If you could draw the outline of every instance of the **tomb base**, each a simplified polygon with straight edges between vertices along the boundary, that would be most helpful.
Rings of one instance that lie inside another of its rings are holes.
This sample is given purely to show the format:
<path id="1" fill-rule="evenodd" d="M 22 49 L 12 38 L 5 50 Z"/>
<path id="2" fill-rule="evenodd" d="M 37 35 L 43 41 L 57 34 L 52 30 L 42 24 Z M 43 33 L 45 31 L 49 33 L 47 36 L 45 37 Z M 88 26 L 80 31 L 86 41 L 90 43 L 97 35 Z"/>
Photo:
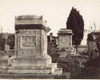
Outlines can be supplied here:
<path id="1" fill-rule="evenodd" d="M 47 27 L 46 23 L 47 22 L 43 20 L 42 16 L 26 15 L 24 16 L 20 16 L 16 17 L 15 22 L 15 31 L 16 29 L 15 38 L 15 56 L 11 57 L 8 61 L 9 66 L 8 69 L 8 73 L 12 73 L 19 74 L 19 73 L 26 74 L 26 73 L 28 74 L 32 73 L 33 74 L 57 74 L 61 73 L 58 71 L 62 71 L 61 69 L 57 68 L 57 64 L 56 63 L 52 63 L 52 59 L 51 58 L 47 53 L 47 32 L 49 32 L 50 28 Z"/>
<path id="2" fill-rule="evenodd" d="M 60 55 L 59 57 L 65 57 L 70 54 L 74 54 L 74 52 L 72 51 L 60 51 L 56 53 Z"/>
<path id="3" fill-rule="evenodd" d="M 74 52 L 74 48 L 72 47 L 67 48 L 59 49 L 57 53 L 57 54 L 61 55 L 58 57 L 65 57 L 69 54 L 76 54 Z"/>
<path id="4" fill-rule="evenodd" d="M 9 73 L 28 73 L 41 74 L 50 74 L 54 75 L 52 74 L 57 75 L 61 75 L 62 73 L 62 68 L 57 68 L 57 64 L 55 63 L 53 63 L 45 67 L 41 66 L 35 67 L 37 66 L 30 67 L 22 66 L 24 67 L 21 66 L 17 67 L 19 66 L 15 67 L 9 67 L 8 70 Z"/>
<path id="5" fill-rule="evenodd" d="M 9 59 L 9 62 L 8 73 L 20 73 L 24 74 L 25 73 L 40 74 L 48 74 L 57 75 L 61 75 L 62 73 L 62 68 L 57 68 L 57 63 L 52 63 L 51 58 L 49 55 L 45 55 L 37 58 L 29 59 L 22 59 L 18 58 L 20 59 L 15 59 L 15 57 L 14 56 Z"/>
<path id="6" fill-rule="evenodd" d="M 49 55 L 41 55 L 41 58 L 40 56 L 36 57 L 32 56 L 31 58 L 15 58 L 15 56 L 11 57 L 8 61 L 8 64 L 13 67 L 15 67 L 19 66 L 17 67 L 22 66 L 23 67 L 24 66 L 28 66 L 26 67 L 31 66 L 31 67 L 34 66 L 38 66 L 36 67 L 41 66 L 47 66 L 52 63 L 51 58 Z"/>

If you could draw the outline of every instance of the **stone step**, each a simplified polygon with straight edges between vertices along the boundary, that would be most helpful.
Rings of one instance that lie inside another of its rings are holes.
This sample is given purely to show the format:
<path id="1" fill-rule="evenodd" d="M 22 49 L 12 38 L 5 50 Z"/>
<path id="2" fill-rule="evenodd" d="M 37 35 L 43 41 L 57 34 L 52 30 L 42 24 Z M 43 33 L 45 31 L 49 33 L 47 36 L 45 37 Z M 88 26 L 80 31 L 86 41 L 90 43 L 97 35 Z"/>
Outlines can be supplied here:
<path id="1" fill-rule="evenodd" d="M 52 74 L 51 69 L 46 69 L 48 68 L 44 69 L 34 69 L 30 70 L 32 69 L 28 70 L 15 70 L 17 69 L 13 70 L 8 70 L 9 73 L 29 73 L 42 74 L 51 74 L 51 72 Z"/>
<path id="2" fill-rule="evenodd" d="M 38 74 L 38 73 L 42 74 L 40 73 L 45 74 L 51 74 L 53 70 L 52 71 L 52 67 L 48 67 L 42 68 L 41 67 L 39 68 L 35 67 L 37 68 L 24 68 L 20 67 L 22 68 L 10 68 L 8 69 L 8 73 L 33 73 Z"/>
<path id="3" fill-rule="evenodd" d="M 54 75 L 62 75 L 62 68 L 56 68 L 53 74 Z"/>
<path id="4" fill-rule="evenodd" d="M 8 73 L 34 73 L 39 74 L 37 73 L 48 74 L 53 74 L 56 70 L 57 72 L 57 63 L 53 63 L 49 65 L 46 67 L 47 66 L 42 67 L 44 66 L 40 66 L 36 67 L 38 66 L 29 67 L 25 66 L 21 67 L 22 66 L 18 67 L 19 66 L 13 67 L 9 67 L 8 69 Z"/>
<path id="5" fill-rule="evenodd" d="M 34 74 L 28 73 L 30 74 L 25 74 L 21 73 L 23 74 L 0 74 L 0 79 L 54 79 L 54 76 L 49 74 Z"/>
<path id="6" fill-rule="evenodd" d="M 38 74 L 47 74 L 58 75 L 62 75 L 62 68 L 57 68 L 53 71 L 52 72 L 52 68 L 45 68 L 43 69 L 32 69 L 24 70 L 18 69 L 20 70 L 16 69 L 11 69 L 7 71 L 10 73 L 19 73 L 17 74 L 22 73 L 20 74 L 25 73 L 23 74 L 27 73 Z"/>
<path id="7" fill-rule="evenodd" d="M 49 66 L 47 65 L 51 64 L 51 58 L 44 60 L 45 59 L 40 59 L 26 60 L 22 59 L 24 60 L 18 60 L 10 59 L 8 62 L 9 65 L 15 67 L 17 66 L 22 67 L 27 66 L 27 67 L 31 66 L 29 67 L 38 66 L 36 67 L 41 66 Z"/>
<path id="8" fill-rule="evenodd" d="M 57 66 L 57 63 L 52 63 L 47 67 L 54 67 L 56 70 Z"/>

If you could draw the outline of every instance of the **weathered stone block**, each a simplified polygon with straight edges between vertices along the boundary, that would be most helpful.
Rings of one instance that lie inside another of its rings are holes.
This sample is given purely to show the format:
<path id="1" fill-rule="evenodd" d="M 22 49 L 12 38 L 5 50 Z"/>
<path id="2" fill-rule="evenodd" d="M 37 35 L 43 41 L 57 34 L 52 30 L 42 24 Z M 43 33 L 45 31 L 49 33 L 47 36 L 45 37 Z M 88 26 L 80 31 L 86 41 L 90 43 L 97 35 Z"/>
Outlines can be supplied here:
<path id="1" fill-rule="evenodd" d="M 73 54 L 74 52 L 73 53 L 74 48 L 72 46 L 72 31 L 68 29 L 60 29 L 58 33 L 58 50 L 59 48 L 58 54 L 60 54 L 60 57 L 64 57 L 68 54 Z"/>
<path id="2" fill-rule="evenodd" d="M 53 74 L 57 68 L 57 64 L 56 63 L 52 63 L 51 57 L 47 54 L 47 35 L 46 35 L 49 30 L 51 30 L 47 27 L 46 26 L 46 22 L 42 19 L 41 15 L 40 17 L 38 16 L 34 16 L 30 15 L 32 16 L 26 15 L 28 16 L 22 16 L 16 17 L 15 24 L 15 31 L 16 29 L 15 38 L 15 56 L 14 56 L 9 59 L 9 63 L 10 67 L 9 66 L 8 72 L 13 73 L 44 73 L 49 74 L 49 73 Z"/>

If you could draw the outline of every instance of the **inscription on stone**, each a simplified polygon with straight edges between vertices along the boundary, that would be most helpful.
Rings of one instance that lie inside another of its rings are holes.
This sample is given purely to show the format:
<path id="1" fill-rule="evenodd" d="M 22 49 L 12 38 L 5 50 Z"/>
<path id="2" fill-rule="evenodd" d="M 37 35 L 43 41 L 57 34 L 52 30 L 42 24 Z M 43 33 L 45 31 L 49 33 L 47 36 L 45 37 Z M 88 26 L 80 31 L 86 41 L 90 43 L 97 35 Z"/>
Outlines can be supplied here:
<path id="1" fill-rule="evenodd" d="M 26 47 L 26 49 L 30 48 L 35 49 L 36 47 L 36 36 L 22 36 L 20 37 L 21 43 L 19 44 L 21 44 L 20 48 L 21 46 L 21 49 L 25 49 Z"/>
<path id="2" fill-rule="evenodd" d="M 61 39 L 60 37 L 60 41 L 64 44 L 67 43 L 68 40 L 67 37 L 63 37 Z"/>

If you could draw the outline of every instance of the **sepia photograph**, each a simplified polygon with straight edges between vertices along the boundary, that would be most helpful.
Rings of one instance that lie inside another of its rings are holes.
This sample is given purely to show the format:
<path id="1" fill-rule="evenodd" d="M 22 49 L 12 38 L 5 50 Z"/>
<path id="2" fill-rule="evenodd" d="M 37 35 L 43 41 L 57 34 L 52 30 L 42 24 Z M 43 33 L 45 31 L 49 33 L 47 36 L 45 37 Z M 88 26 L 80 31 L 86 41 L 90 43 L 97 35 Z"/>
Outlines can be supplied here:
<path id="1" fill-rule="evenodd" d="M 100 0 L 0 0 L 0 79 L 100 79 Z"/>

